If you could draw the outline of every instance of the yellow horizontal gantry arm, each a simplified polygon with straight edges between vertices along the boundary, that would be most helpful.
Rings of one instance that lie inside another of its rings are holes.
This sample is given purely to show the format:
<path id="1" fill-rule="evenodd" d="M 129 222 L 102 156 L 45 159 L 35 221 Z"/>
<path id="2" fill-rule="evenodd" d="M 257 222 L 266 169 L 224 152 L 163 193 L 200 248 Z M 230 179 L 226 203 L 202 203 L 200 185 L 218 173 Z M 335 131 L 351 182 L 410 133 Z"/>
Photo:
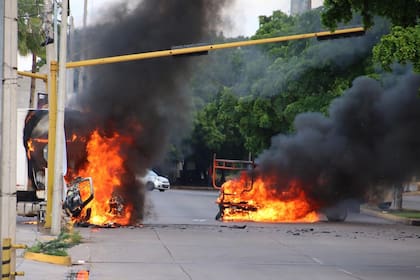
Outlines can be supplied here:
<path id="1" fill-rule="evenodd" d="M 42 81 L 47 82 L 48 80 L 48 75 L 44 74 L 28 72 L 24 71 L 17 71 L 17 74 L 23 76 L 39 79 L 44 80 Z"/>
<path id="2" fill-rule="evenodd" d="M 179 48 L 168 50 L 155 51 L 135 54 L 117 56 L 85 60 L 73 62 L 67 62 L 66 68 L 72 68 L 97 65 L 131 61 L 155 58 L 161 57 L 182 55 L 205 52 L 216 50 L 261 44 L 274 43 L 295 40 L 313 38 L 320 38 L 330 36 L 348 35 L 361 33 L 365 31 L 364 27 L 357 27 L 353 28 L 341 29 L 332 32 L 330 31 L 325 31 L 319 32 L 285 36 L 262 39 L 242 41 L 223 43 L 211 45 L 195 46 L 191 47 Z"/>

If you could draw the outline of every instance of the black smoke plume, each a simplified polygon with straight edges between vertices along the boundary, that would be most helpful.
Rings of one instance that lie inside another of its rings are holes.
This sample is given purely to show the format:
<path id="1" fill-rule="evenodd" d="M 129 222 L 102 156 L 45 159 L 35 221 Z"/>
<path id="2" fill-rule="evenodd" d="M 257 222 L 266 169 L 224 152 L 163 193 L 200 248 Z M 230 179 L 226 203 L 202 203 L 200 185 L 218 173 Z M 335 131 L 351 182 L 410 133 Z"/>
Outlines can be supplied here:
<path id="1" fill-rule="evenodd" d="M 134 143 L 123 148 L 126 167 L 129 172 L 127 178 L 123 178 L 126 186 L 126 198 L 141 208 L 142 203 L 134 194 L 138 189 L 134 180 L 134 174 L 140 174 L 159 160 L 165 152 L 172 134 L 181 135 L 190 118 L 190 97 L 185 94 L 184 88 L 194 68 L 194 58 L 179 58 L 168 57 L 154 59 L 93 66 L 86 69 L 86 87 L 78 95 L 76 101 L 77 107 L 90 116 L 84 125 L 88 132 L 96 128 L 105 136 L 115 131 L 123 135 L 128 135 L 134 138 Z M 121 3 L 105 10 L 98 24 L 80 32 L 78 41 L 81 47 L 87 46 L 87 58 L 97 58 L 169 49 L 173 46 L 204 42 L 216 31 L 221 22 L 221 12 L 227 1 L 223 0 L 143 0 L 128 4 Z M 76 45 L 72 47 L 76 52 L 80 51 Z M 137 209 L 139 213 L 143 209 Z"/>
<path id="2" fill-rule="evenodd" d="M 273 137 L 271 147 L 262 153 L 257 160 L 263 174 L 277 174 L 281 179 L 276 187 L 287 186 L 291 180 L 299 180 L 308 194 L 320 207 L 331 206 L 341 200 L 350 199 L 362 199 L 370 188 L 389 187 L 407 182 L 420 171 L 420 75 L 405 73 L 378 81 L 367 77 L 360 77 L 354 80 L 352 87 L 330 105 L 328 117 L 318 113 L 306 113 L 298 115 L 294 121 L 295 133 L 291 135 L 278 135 Z"/>

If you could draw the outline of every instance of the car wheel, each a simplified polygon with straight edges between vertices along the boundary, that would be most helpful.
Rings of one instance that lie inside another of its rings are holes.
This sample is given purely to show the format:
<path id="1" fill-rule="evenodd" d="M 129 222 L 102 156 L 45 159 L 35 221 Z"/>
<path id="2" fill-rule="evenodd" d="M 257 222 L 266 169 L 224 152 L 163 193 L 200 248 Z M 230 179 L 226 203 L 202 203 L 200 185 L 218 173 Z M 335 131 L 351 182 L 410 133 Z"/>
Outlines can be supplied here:
<path id="1" fill-rule="evenodd" d="M 332 207 L 325 210 L 324 212 L 329 222 L 344 222 L 347 217 L 347 209 L 346 207 L 342 207 L 338 206 L 336 207 Z"/>
<path id="2" fill-rule="evenodd" d="M 154 188 L 154 183 L 152 182 L 147 182 L 146 187 L 147 190 L 152 191 L 153 191 L 155 187 Z"/>
<path id="3" fill-rule="evenodd" d="M 160 192 L 164 192 L 166 190 L 162 189 L 159 189 Z"/>

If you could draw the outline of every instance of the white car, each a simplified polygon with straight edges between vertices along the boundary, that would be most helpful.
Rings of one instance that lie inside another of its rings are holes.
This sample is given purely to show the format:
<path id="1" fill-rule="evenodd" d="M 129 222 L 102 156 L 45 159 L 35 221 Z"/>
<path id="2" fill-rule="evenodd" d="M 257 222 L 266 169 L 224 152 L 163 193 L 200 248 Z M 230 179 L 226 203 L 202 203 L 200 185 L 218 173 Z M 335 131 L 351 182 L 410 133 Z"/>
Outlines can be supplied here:
<path id="1" fill-rule="evenodd" d="M 166 190 L 170 189 L 170 183 L 168 179 L 168 178 L 159 175 L 153 171 L 148 169 L 143 177 L 139 177 L 139 179 L 146 187 L 146 189 L 151 191 L 155 189 L 157 189 L 162 192 Z"/>

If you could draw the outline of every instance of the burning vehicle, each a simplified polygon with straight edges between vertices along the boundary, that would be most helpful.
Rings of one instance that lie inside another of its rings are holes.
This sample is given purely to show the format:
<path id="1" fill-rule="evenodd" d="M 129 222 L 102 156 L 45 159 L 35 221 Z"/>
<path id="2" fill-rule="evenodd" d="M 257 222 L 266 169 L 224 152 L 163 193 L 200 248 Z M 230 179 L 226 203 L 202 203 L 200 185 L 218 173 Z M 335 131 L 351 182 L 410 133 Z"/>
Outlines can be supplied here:
<path id="1" fill-rule="evenodd" d="M 68 216 L 74 217 L 78 217 L 81 215 L 82 211 L 89 203 L 93 199 L 94 195 L 92 180 L 91 178 L 81 178 L 77 178 L 67 186 L 67 190 L 65 199 L 63 203 L 63 208 Z M 88 221 L 90 218 L 91 210 L 87 208 L 86 216 L 81 219 Z M 88 191 L 84 190 L 88 187 Z"/>
<path id="2" fill-rule="evenodd" d="M 142 186 L 128 170 L 124 164 L 124 160 L 120 150 L 132 143 L 130 136 L 123 136 L 115 132 L 107 134 L 92 126 L 86 126 L 84 117 L 78 112 L 69 110 L 66 114 L 65 126 L 67 159 L 67 172 L 64 179 L 66 184 L 63 200 L 63 211 L 76 223 L 84 224 L 107 225 L 111 224 L 126 225 L 132 223 L 137 219 L 135 202 L 141 203 Z M 18 184 L 17 201 L 18 215 L 27 216 L 39 216 L 41 221 L 45 211 L 46 195 L 46 185 L 48 142 L 48 110 L 19 110 L 19 120 L 18 139 L 22 139 L 22 145 L 18 145 L 18 169 L 17 180 Z M 131 197 L 123 187 L 130 186 Z"/>
<path id="3" fill-rule="evenodd" d="M 276 191 L 280 188 L 272 187 L 281 181 L 275 176 L 265 176 L 259 175 L 256 165 L 253 161 L 240 160 L 218 159 L 214 156 L 212 177 L 213 187 L 219 190 L 219 196 L 216 202 L 219 206 L 219 211 L 216 216 L 216 220 L 229 221 L 283 222 L 289 223 L 298 222 L 316 222 L 320 220 L 320 213 L 324 214 L 329 221 L 340 222 L 344 221 L 347 216 L 348 207 L 346 203 L 342 202 L 334 206 L 322 209 L 318 203 L 307 195 L 298 180 L 291 181 L 288 186 L 282 188 L 282 192 Z M 226 180 L 226 173 L 232 172 L 239 172 L 239 176 L 234 177 Z"/>
<path id="4" fill-rule="evenodd" d="M 216 216 L 216 220 L 231 221 L 242 221 L 246 220 L 260 222 L 315 222 L 319 220 L 317 208 L 312 205 L 310 201 L 297 182 L 295 182 L 282 192 L 280 194 L 268 185 L 275 184 L 276 177 L 264 178 L 257 175 L 255 163 L 253 161 L 237 160 L 218 159 L 214 156 L 212 177 L 214 188 L 219 189 L 220 193 L 216 202 L 219 206 L 219 211 Z M 229 171 L 240 171 L 240 176 L 226 181 L 226 173 Z M 218 173 L 221 173 L 220 178 L 218 178 Z"/>

